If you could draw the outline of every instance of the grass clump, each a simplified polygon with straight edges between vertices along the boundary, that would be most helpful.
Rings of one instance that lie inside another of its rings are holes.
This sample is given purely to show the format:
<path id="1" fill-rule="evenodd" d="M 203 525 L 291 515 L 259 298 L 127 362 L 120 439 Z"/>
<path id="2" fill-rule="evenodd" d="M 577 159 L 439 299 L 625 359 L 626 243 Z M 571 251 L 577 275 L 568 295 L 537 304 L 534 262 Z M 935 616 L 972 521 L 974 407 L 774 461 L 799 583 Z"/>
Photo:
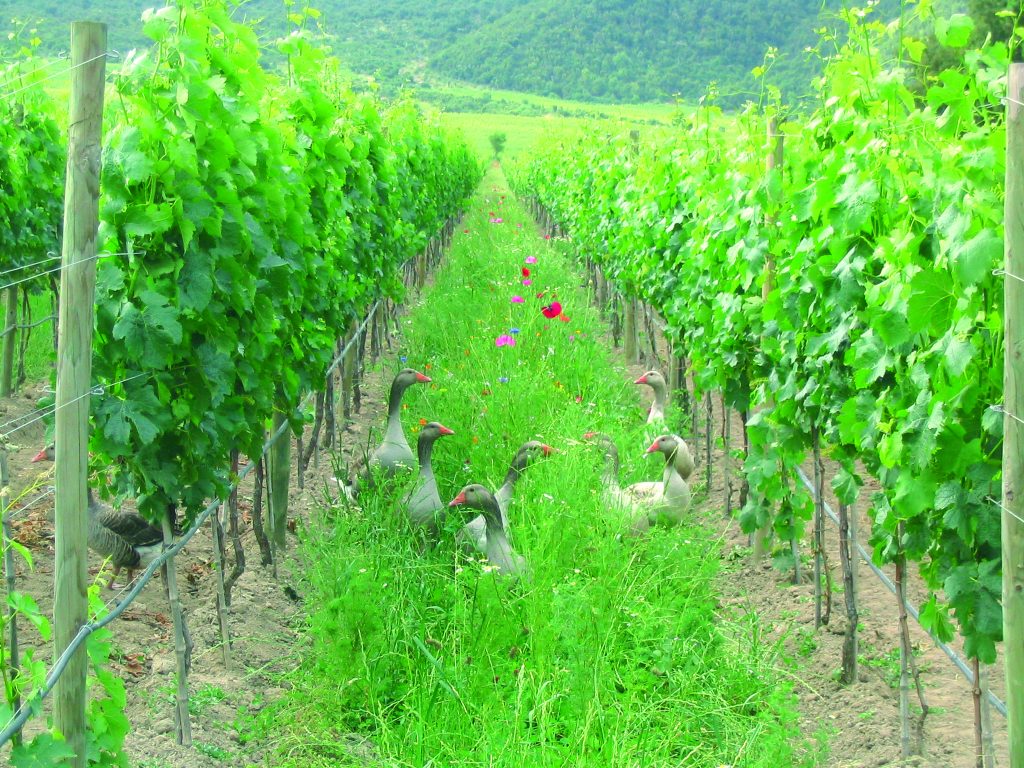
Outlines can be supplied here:
<path id="1" fill-rule="evenodd" d="M 694 524 L 630 539 L 624 514 L 602 502 L 599 452 L 578 438 L 593 428 L 615 436 L 623 458 L 622 483 L 661 477 L 661 462 L 642 457 L 648 442 L 637 391 L 610 354 L 600 323 L 583 296 L 560 245 L 541 239 L 494 173 L 483 184 L 445 266 L 409 317 L 402 354 L 409 364 L 434 378 L 430 387 L 413 387 L 406 396 L 405 427 L 414 434 L 421 419 L 440 421 L 456 432 L 434 447 L 434 470 L 445 502 L 471 481 L 497 487 L 517 446 L 528 439 L 540 439 L 559 450 L 523 472 L 509 516 L 512 542 L 530 563 L 531 577 L 520 584 L 499 577 L 478 557 L 464 556 L 453 540 L 465 516 L 449 514 L 439 547 L 422 556 L 397 504 L 402 488 L 363 497 L 359 510 L 330 510 L 306 535 L 310 650 L 294 681 L 294 695 L 271 710 L 279 746 L 274 765 L 511 766 L 781 766 L 801 764 L 791 692 L 772 668 L 774 649 L 719 626 L 714 586 L 720 546 Z M 539 308 L 557 299 L 563 317 L 545 318 Z M 515 338 L 515 346 L 495 344 L 501 335 Z"/>

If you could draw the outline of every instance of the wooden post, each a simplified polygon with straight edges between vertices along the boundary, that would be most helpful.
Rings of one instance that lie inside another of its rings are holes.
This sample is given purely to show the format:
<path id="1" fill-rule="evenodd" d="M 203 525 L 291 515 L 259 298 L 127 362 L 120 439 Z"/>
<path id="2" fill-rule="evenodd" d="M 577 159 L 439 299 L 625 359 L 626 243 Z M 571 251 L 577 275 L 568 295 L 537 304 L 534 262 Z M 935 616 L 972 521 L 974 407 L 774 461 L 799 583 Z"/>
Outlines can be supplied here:
<path id="1" fill-rule="evenodd" d="M 844 636 L 840 682 L 846 686 L 858 680 L 858 668 L 857 663 L 858 643 L 857 626 L 859 619 L 856 604 L 856 565 L 857 561 L 856 542 L 856 513 L 851 514 L 850 508 L 841 502 L 839 510 L 840 523 L 839 546 L 844 585 L 844 595 L 847 617 L 847 623 Z"/>
<path id="2" fill-rule="evenodd" d="M 290 464 L 290 451 L 291 441 L 286 432 L 267 452 L 268 468 L 268 492 L 270 531 L 270 539 L 276 551 L 286 548 L 286 534 Z M 273 433 L 277 432 L 287 419 L 282 412 L 275 412 L 273 420 Z M 275 552 L 275 565 L 278 559 Z"/>
<path id="3" fill-rule="evenodd" d="M 191 725 L 189 715 L 188 676 L 191 658 L 191 643 L 181 605 L 174 558 L 172 557 L 163 566 L 162 572 L 167 588 L 167 594 L 172 621 L 173 637 L 177 672 L 174 715 L 177 743 L 189 747 L 192 743 Z M 173 543 L 173 522 L 176 518 L 175 506 L 170 504 L 162 520 L 164 547 L 170 547 Z"/>
<path id="4" fill-rule="evenodd" d="M 226 561 L 223 526 L 221 518 L 225 505 L 221 505 L 210 518 L 212 533 L 215 574 L 216 578 L 216 609 L 221 637 L 222 659 L 225 669 L 231 669 L 230 640 L 230 631 L 228 617 L 228 605 L 226 597 L 225 580 Z"/>
<path id="5" fill-rule="evenodd" d="M 638 360 L 637 327 L 637 301 L 633 296 L 623 298 L 623 351 L 627 364 L 635 364 Z"/>
<path id="6" fill-rule="evenodd" d="M 60 299 L 55 428 L 56 460 L 54 657 L 62 654 L 88 618 L 87 586 L 86 497 L 88 426 L 94 304 L 95 266 L 107 31 L 106 24 L 74 22 L 71 31 L 71 86 Z M 85 724 L 87 654 L 83 646 L 74 655 L 55 687 L 54 722 L 75 755 L 68 764 L 76 768 L 86 767 Z"/>
<path id="7" fill-rule="evenodd" d="M 767 140 L 766 173 L 770 177 L 777 168 L 781 168 L 783 161 L 783 136 L 779 133 L 777 119 L 774 115 L 767 120 Z M 753 551 L 752 556 L 754 560 L 762 560 L 767 551 L 767 542 L 771 529 L 771 522 L 756 530 L 752 537 Z M 762 300 L 766 303 L 774 287 L 775 265 L 774 259 L 769 249 L 765 265 L 762 286 Z M 767 217 L 766 223 L 769 227 L 769 233 L 774 225 L 775 217 L 771 212 Z M 766 403 L 764 407 L 771 408 L 771 403 Z M 775 202 L 769 199 L 769 207 Z"/>
<path id="8" fill-rule="evenodd" d="M 1004 302 L 1005 328 L 1004 415 L 1002 546 L 1004 642 L 1004 654 L 1007 697 L 1010 768 L 1024 768 L 1024 424 L 1020 420 L 1024 415 L 1024 288 L 1024 194 L 1024 64 L 1014 62 L 1010 67 L 1006 113 L 1007 133 L 1005 196 L 1005 259 Z"/>
<path id="9" fill-rule="evenodd" d="M 15 349 L 17 345 L 17 317 L 18 287 L 14 286 L 6 289 L 6 307 L 3 337 L 3 362 L 0 383 L 0 397 L 9 397 L 14 389 L 14 365 Z"/>
<path id="10" fill-rule="evenodd" d="M 8 597 L 16 591 L 16 571 L 14 557 L 14 550 L 12 546 L 13 534 L 9 516 L 10 512 L 10 497 L 9 493 L 10 479 L 7 448 L 5 444 L 0 449 L 0 511 L 2 511 L 2 530 L 3 560 Z M 8 606 L 9 651 L 7 657 L 8 677 L 13 685 L 20 675 L 17 611 L 12 601 Z M 11 705 L 16 713 L 21 707 L 21 698 L 14 687 L 15 692 Z M 16 746 L 22 743 L 20 729 L 12 736 L 12 742 Z"/>

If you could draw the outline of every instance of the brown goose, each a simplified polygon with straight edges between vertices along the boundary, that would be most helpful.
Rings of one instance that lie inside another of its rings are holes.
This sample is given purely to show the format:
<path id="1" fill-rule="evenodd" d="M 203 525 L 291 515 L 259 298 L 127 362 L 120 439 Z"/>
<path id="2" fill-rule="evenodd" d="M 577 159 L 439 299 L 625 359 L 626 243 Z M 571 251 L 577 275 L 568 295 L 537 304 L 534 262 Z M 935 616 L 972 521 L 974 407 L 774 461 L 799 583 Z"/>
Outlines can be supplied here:
<path id="1" fill-rule="evenodd" d="M 439 494 L 431 463 L 431 456 L 434 442 L 442 436 L 455 434 L 452 430 L 437 422 L 429 422 L 422 429 L 418 438 L 417 449 L 419 464 L 419 475 L 415 485 L 404 498 L 402 503 L 414 528 L 422 533 L 431 546 L 439 539 L 438 512 L 444 513 L 444 506 Z"/>
<path id="2" fill-rule="evenodd" d="M 400 418 L 402 398 L 408 387 L 418 383 L 429 383 L 432 379 L 411 368 L 405 368 L 396 375 L 390 388 L 388 415 L 386 430 L 382 441 L 369 456 L 366 464 L 350 486 L 347 486 L 346 493 L 354 498 L 362 487 L 372 487 L 374 474 L 380 471 L 386 478 L 391 478 L 401 469 L 411 470 L 415 466 L 412 451 L 406 439 Z"/>
<path id="3" fill-rule="evenodd" d="M 163 547 L 163 534 L 160 528 L 156 527 L 136 512 L 124 510 L 117 510 L 96 500 L 91 487 L 87 489 L 87 546 L 103 558 L 109 558 L 114 569 L 108 584 L 111 588 L 122 567 L 128 571 L 128 583 L 134 579 L 134 569 L 147 567 L 160 553 Z M 55 460 L 54 444 L 49 444 L 30 461 Z"/>
<path id="4" fill-rule="evenodd" d="M 515 485 L 523 469 L 534 459 L 541 455 L 550 456 L 555 449 L 539 441 L 533 440 L 522 444 L 513 458 L 503 483 L 494 494 L 499 510 L 499 520 L 503 531 L 508 531 L 508 511 L 513 498 Z M 484 515 L 479 515 L 467 523 L 459 533 L 459 538 L 467 549 L 474 547 L 483 553 L 486 548 L 487 528 Z"/>
<path id="5" fill-rule="evenodd" d="M 110 560 L 114 569 L 108 586 L 112 586 L 121 569 L 125 568 L 128 572 L 127 581 L 131 582 L 134 577 L 134 569 L 147 567 L 161 553 L 163 546 L 163 532 L 137 513 L 114 509 L 97 501 L 90 487 L 87 491 L 88 501 L 87 542 L 93 551 Z"/>
<path id="6" fill-rule="evenodd" d="M 489 562 L 497 568 L 500 574 L 520 578 L 527 575 L 528 570 L 526 560 L 511 547 L 501 523 L 498 503 L 493 494 L 480 484 L 474 484 L 464 487 L 448 506 L 453 507 L 461 506 L 470 509 L 480 510 L 485 521 L 486 530 L 485 545 L 482 551 Z"/>
<path id="7" fill-rule="evenodd" d="M 666 380 L 659 371 L 652 370 L 645 373 L 635 380 L 634 384 L 646 384 L 654 391 L 654 401 L 649 412 L 647 423 L 664 422 L 665 418 L 665 412 L 668 396 L 668 388 Z"/>

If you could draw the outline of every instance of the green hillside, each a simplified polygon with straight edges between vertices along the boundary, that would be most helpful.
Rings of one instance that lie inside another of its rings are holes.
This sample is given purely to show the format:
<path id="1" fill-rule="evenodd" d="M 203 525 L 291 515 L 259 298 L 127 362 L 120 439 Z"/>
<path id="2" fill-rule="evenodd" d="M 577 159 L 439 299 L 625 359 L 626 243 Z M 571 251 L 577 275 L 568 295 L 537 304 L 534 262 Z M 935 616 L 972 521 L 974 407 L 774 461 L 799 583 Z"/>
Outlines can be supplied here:
<path id="1" fill-rule="evenodd" d="M 740 102 L 757 88 L 749 72 L 762 63 L 769 45 L 780 49 L 773 75 L 785 84 L 808 83 L 817 66 L 802 50 L 815 44 L 819 5 L 805 0 L 775 0 L 769 3 L 751 3 L 746 0 L 672 0 L 535 0 L 459 39 L 430 61 L 433 67 L 456 78 L 499 87 L 520 89 L 567 98 L 634 102 L 671 98 L 675 93 L 692 102 L 704 95 L 710 81 L 717 81 L 723 104 Z"/>
<path id="2" fill-rule="evenodd" d="M 710 82 L 717 85 L 718 103 L 728 108 L 757 97 L 758 86 L 750 71 L 763 63 L 769 46 L 777 50 L 768 80 L 791 99 L 806 91 L 820 59 L 806 50 L 818 44 L 817 27 L 842 31 L 846 26 L 836 15 L 844 0 L 715 0 L 517 0 L 377 0 L 313 0 L 320 14 L 307 18 L 306 25 L 318 28 L 340 59 L 355 72 L 375 76 L 387 92 L 409 87 L 451 109 L 494 109 L 483 99 L 452 98 L 448 80 L 570 99 L 605 102 L 669 101 L 678 95 L 691 104 L 707 93 Z M 108 22 L 110 46 L 121 51 L 144 44 L 140 19 L 144 9 L 160 2 L 145 0 L 6 0 L 4 24 L 16 18 L 22 42 L 36 29 L 44 52 L 53 53 L 67 47 L 68 23 L 79 18 Z M 302 5 L 285 6 L 282 0 L 235 0 L 235 16 L 260 21 L 261 35 L 268 47 L 291 27 L 287 14 Z M 883 0 L 874 12 L 880 19 L 897 15 L 900 0 Z M 1000 0 L 937 0 L 936 5 L 995 4 Z"/>

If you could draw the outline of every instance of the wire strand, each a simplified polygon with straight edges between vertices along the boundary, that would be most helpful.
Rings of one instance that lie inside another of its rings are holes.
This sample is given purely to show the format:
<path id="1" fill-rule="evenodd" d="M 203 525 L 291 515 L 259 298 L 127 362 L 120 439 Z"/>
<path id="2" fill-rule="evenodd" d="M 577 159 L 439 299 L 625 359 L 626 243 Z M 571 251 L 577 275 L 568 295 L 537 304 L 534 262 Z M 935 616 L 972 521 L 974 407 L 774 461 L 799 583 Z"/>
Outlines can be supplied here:
<path id="1" fill-rule="evenodd" d="M 993 412 L 1004 414 L 1024 426 L 1024 421 L 1013 413 L 1005 409 L 1004 405 L 998 404 L 990 405 L 990 410 L 995 411 Z"/>
<path id="2" fill-rule="evenodd" d="M 0 277 L 17 271 L 34 267 L 49 263 L 53 261 L 61 258 L 59 254 L 54 254 L 51 252 L 48 258 L 29 264 L 11 268 L 11 269 L 0 271 Z"/>
<path id="3" fill-rule="evenodd" d="M 990 496 L 986 496 L 986 500 L 991 502 L 1005 513 L 1020 522 L 1024 524 L 1024 517 L 1022 517 L 1012 510 L 1002 504 L 1002 503 Z"/>
<path id="4" fill-rule="evenodd" d="M 104 57 L 119 58 L 120 54 L 115 51 L 105 52 L 77 64 L 71 66 L 67 69 L 41 79 L 37 80 L 30 84 L 14 90 L 0 94 L 0 99 L 8 99 L 18 94 L 31 89 L 45 82 L 62 77 L 78 68 L 84 66 Z"/>
<path id="5" fill-rule="evenodd" d="M 0 291 L 4 291 L 9 288 L 26 283 L 47 275 L 62 271 L 64 269 L 103 258 L 144 254 L 144 251 L 130 253 L 128 252 L 99 252 L 91 256 L 64 264 L 58 266 L 12 282 L 0 287 Z"/>
<path id="6" fill-rule="evenodd" d="M 1017 275 L 1009 272 L 1004 269 L 999 268 L 992 271 L 992 276 L 1005 276 L 1020 282 L 1024 282 L 1024 278 Z"/>

